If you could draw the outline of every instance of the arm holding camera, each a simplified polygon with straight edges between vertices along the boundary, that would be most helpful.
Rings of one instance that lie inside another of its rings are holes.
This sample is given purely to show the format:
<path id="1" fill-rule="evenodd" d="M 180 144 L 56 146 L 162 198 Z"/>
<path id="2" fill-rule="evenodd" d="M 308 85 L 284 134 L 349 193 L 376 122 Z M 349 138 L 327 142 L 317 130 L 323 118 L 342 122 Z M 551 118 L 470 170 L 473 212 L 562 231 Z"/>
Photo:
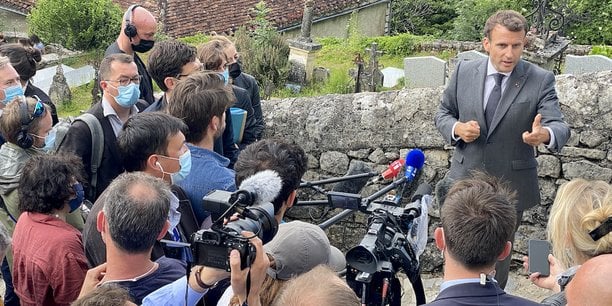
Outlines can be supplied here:
<path id="1" fill-rule="evenodd" d="M 256 256 L 254 261 L 249 268 L 241 270 L 240 253 L 236 250 L 232 250 L 230 254 L 231 278 L 231 284 L 233 292 L 238 297 L 241 304 L 242 305 L 246 304 L 250 306 L 260 306 L 261 302 L 259 296 L 262 285 L 266 277 L 266 272 L 270 265 L 269 259 L 264 251 L 262 241 L 256 237 L 250 240 L 256 250 Z M 245 231 L 241 233 L 246 237 L 252 237 L 253 233 Z M 247 288 L 248 278 L 250 278 L 250 288 Z"/>

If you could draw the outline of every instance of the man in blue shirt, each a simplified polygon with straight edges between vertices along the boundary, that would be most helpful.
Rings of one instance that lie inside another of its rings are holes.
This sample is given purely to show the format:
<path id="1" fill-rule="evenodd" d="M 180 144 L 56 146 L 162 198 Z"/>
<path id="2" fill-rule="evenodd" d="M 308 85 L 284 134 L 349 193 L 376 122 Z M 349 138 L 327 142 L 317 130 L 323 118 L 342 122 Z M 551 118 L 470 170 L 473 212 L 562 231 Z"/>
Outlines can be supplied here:
<path id="1" fill-rule="evenodd" d="M 191 153 L 192 161 L 191 173 L 178 185 L 185 191 L 191 202 L 197 221 L 204 229 L 211 226 L 210 213 L 205 210 L 202 204 L 202 198 L 211 191 L 215 190 L 236 191 L 235 172 L 228 167 L 230 160 L 213 151 L 215 139 L 222 135 L 225 128 L 225 112 L 234 103 L 235 99 L 230 86 L 225 85 L 223 79 L 216 73 L 197 73 L 189 76 L 177 84 L 173 91 L 173 101 L 168 106 L 168 111 L 171 115 L 183 120 L 189 129 L 186 137 L 187 145 Z"/>
<path id="2" fill-rule="evenodd" d="M 449 191 L 441 210 L 441 226 L 434 231 L 436 245 L 444 256 L 444 281 L 441 285 L 441 292 L 430 305 L 510 305 L 527 306 L 540 304 L 507 294 L 494 279 L 496 262 L 504 260 L 510 253 L 512 246 L 511 240 L 514 233 L 516 218 L 514 202 L 516 194 L 509 189 L 497 178 L 475 172 L 474 177 L 457 181 Z"/>

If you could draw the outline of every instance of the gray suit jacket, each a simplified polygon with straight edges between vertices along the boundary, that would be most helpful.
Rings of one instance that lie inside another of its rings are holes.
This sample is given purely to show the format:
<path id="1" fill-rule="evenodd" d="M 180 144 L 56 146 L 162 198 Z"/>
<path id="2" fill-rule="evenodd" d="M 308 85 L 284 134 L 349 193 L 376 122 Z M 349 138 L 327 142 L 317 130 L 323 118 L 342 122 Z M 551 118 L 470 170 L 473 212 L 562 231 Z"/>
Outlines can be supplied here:
<path id="1" fill-rule="evenodd" d="M 542 114 L 542 125 L 551 128 L 555 137 L 553 151 L 559 152 L 570 136 L 569 126 L 564 122 L 554 85 L 555 79 L 552 73 L 522 60 L 517 64 L 509 78 L 504 92 L 489 128 L 486 125 L 483 105 L 484 89 L 488 59 L 459 62 L 449 83 L 443 94 L 442 101 L 435 118 L 436 126 L 445 140 L 455 146 L 449 174 L 450 179 L 458 179 L 468 176 L 471 169 L 483 170 L 489 174 L 506 179 L 517 192 L 518 198 L 517 210 L 522 211 L 539 204 L 540 198 L 537 175 L 537 165 L 534 148 L 522 141 L 522 132 L 531 131 L 533 120 L 538 113 Z M 478 121 L 481 130 L 480 137 L 473 142 L 453 141 L 451 136 L 453 125 L 458 121 L 465 122 L 472 120 Z"/>

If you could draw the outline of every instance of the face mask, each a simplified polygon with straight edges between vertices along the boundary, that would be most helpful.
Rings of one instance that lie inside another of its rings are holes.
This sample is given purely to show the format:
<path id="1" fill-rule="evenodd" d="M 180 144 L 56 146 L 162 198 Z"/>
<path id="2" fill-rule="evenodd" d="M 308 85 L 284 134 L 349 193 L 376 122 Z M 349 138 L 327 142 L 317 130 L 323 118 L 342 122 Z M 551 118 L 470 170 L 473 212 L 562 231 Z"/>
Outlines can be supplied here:
<path id="1" fill-rule="evenodd" d="M 69 201 L 70 213 L 71 213 L 78 209 L 81 205 L 84 199 L 84 191 L 83 187 L 81 183 L 77 183 L 72 186 L 75 192 L 76 196 L 76 198 L 72 199 Z"/>
<path id="2" fill-rule="evenodd" d="M 186 150 L 179 158 L 180 171 L 173 173 L 168 173 L 163 170 L 163 168 L 159 162 L 156 163 L 160 168 L 163 174 L 169 174 L 171 179 L 171 184 L 177 184 L 184 180 L 189 174 L 191 169 L 191 154 L 189 150 Z"/>
<path id="3" fill-rule="evenodd" d="M 20 96 L 24 96 L 24 92 L 23 89 L 20 84 L 18 84 L 4 89 L 4 93 L 5 97 L 2 101 L 3 104 L 6 105 L 14 99 L 15 97 Z"/>
<path id="4" fill-rule="evenodd" d="M 132 48 L 135 52 L 142 53 L 147 52 L 153 48 L 155 41 L 151 40 L 147 40 L 141 39 L 139 44 L 137 45 L 133 45 L 132 43 Z"/>
<path id="5" fill-rule="evenodd" d="M 130 85 L 125 86 L 121 86 L 117 87 L 118 91 L 118 95 L 114 97 L 117 103 L 122 107 L 126 108 L 130 108 L 136 104 L 138 99 L 140 95 L 139 85 L 132 83 L 128 84 Z"/>
<path id="6" fill-rule="evenodd" d="M 241 68 L 239 63 L 237 61 L 229 66 L 229 76 L 233 79 L 234 79 L 240 76 L 241 72 Z"/>
<path id="7" fill-rule="evenodd" d="M 227 68 L 226 67 L 222 74 L 221 75 L 224 81 L 224 84 L 227 85 L 229 81 L 229 72 Z"/>
<path id="8" fill-rule="evenodd" d="M 56 131 L 55 129 L 51 129 L 48 134 L 45 138 L 45 145 L 43 148 L 43 150 L 47 152 L 51 152 L 54 148 L 56 136 Z"/>

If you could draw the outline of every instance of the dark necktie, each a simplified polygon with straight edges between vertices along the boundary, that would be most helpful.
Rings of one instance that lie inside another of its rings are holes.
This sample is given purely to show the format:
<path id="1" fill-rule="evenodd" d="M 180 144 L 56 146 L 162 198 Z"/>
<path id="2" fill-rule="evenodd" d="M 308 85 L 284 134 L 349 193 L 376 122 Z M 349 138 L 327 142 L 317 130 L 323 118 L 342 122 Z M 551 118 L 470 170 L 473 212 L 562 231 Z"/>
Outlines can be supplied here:
<path id="1" fill-rule="evenodd" d="M 490 94 L 486 105 L 485 112 L 485 116 L 487 127 L 490 127 L 493 118 L 497 107 L 501 98 L 501 86 L 504 74 L 498 73 L 494 75 L 495 81 L 495 85 L 492 90 Z"/>

